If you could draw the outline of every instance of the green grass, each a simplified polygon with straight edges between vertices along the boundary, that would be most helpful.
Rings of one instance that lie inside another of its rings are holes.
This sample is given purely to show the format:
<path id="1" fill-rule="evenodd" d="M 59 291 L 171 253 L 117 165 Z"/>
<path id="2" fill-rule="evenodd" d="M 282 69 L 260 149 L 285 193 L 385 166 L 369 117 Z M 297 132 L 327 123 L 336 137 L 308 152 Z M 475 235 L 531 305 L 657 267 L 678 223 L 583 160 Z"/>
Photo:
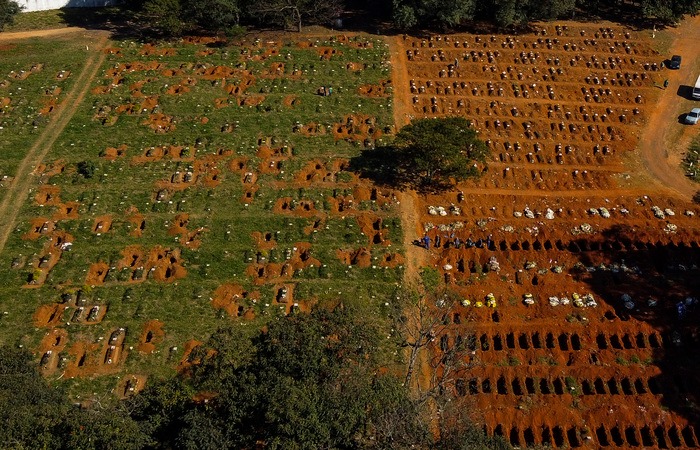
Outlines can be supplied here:
<path id="1" fill-rule="evenodd" d="M 5 27 L 4 31 L 11 32 L 59 28 L 70 26 L 70 24 L 65 20 L 65 16 L 62 10 L 49 10 L 47 11 L 25 12 L 15 16 L 13 23 Z"/>
<path id="2" fill-rule="evenodd" d="M 7 44 L 0 45 L 0 105 L 3 98 L 9 99 L 10 103 L 0 110 L 0 145 L 0 176 L 13 175 L 19 163 L 38 135 L 45 127 L 51 117 L 51 113 L 42 113 L 42 109 L 52 101 L 60 103 L 72 86 L 83 65 L 85 55 L 84 48 L 89 39 L 78 37 L 55 37 L 50 39 L 34 39 L 20 40 Z"/>
<path id="3" fill-rule="evenodd" d="M 34 199 L 37 190 L 29 193 L 0 260 L 0 283 L 4 286 L 0 309 L 9 313 L 1 319 L 0 339 L 36 348 L 48 329 L 34 327 L 32 317 L 39 305 L 58 303 L 63 292 L 78 289 L 88 292 L 89 303 L 108 307 L 104 321 L 91 325 L 70 321 L 76 307 L 68 306 L 57 326 L 69 331 L 68 348 L 76 342 L 104 342 L 116 327 L 127 328 L 126 348 L 137 347 L 144 323 L 155 318 L 163 322 L 166 335 L 153 355 L 131 350 L 118 373 L 165 375 L 173 372 L 189 339 L 203 340 L 220 325 L 234 320 L 243 326 L 258 327 L 282 312 L 274 300 L 281 283 L 294 286 L 294 302 L 355 305 L 381 321 L 385 301 L 396 292 L 402 280 L 403 267 L 383 268 L 379 262 L 386 253 L 401 253 L 402 232 L 395 204 L 356 200 L 354 209 L 338 213 L 332 211 L 333 200 L 356 195 L 358 186 L 351 174 L 341 172 L 334 181 L 301 185 L 297 180 L 298 172 L 313 161 L 329 162 L 358 155 L 364 145 L 335 139 L 329 129 L 352 113 L 374 118 L 374 128 L 385 131 L 392 125 L 391 98 L 365 98 L 358 95 L 358 87 L 389 78 L 387 50 L 381 41 L 363 35 L 355 42 L 371 42 L 372 48 L 358 48 L 333 40 L 317 43 L 343 52 L 328 61 L 320 59 L 315 48 L 300 48 L 293 42 L 283 42 L 278 55 L 262 59 L 266 46 L 222 47 L 174 43 L 175 56 L 141 56 L 142 45 L 125 40 L 114 44 L 121 52 L 108 56 L 93 87 L 120 82 L 105 94 L 89 94 L 50 151 L 46 162 L 61 160 L 66 169 L 47 182 L 60 187 L 61 202 L 78 202 L 78 218 L 57 221 L 56 230 L 72 235 L 73 249 L 63 252 L 41 287 L 27 288 L 27 278 L 49 245 L 49 236 L 27 241 L 30 222 L 37 217 L 51 218 L 57 208 L 39 205 Z M 127 282 L 134 269 L 120 269 L 123 249 L 133 244 L 147 251 L 159 247 L 179 250 L 188 275 L 173 282 Z M 294 272 L 288 278 L 259 283 L 246 272 L 259 256 L 281 265 L 302 243 L 311 243 L 310 255 L 320 263 Z M 247 292 L 259 292 L 259 299 L 242 299 L 239 304 L 256 312 L 254 322 L 230 317 L 212 307 L 211 296 L 222 283 L 240 284 Z M 180 190 L 170 190 L 165 200 L 157 201 L 158 184 L 180 172 L 192 171 L 206 159 L 218 172 L 218 185 L 210 188 L 199 182 Z M 264 101 L 257 106 L 239 106 L 234 102 L 216 109 L 215 99 L 227 96 L 222 85 L 237 82 L 245 70 L 256 78 L 246 95 L 265 95 Z M 281 173 L 261 174 L 258 149 L 261 138 L 273 147 L 288 146 L 292 155 L 283 159 Z M 143 155 L 148 148 L 165 145 L 188 146 L 193 160 L 180 161 L 167 158 L 156 162 L 134 162 L 133 157 Z M 113 389 L 117 384 L 116 374 L 76 379 L 67 382 L 75 396 Z M 177 214 L 189 214 L 188 230 L 202 229 L 200 247 L 191 250 L 167 231 Z M 280 197 L 313 203 L 317 213 L 312 217 L 274 213 L 273 206 Z M 336 256 L 337 249 L 352 250 L 361 247 L 370 248 L 372 264 L 364 268 L 346 265 Z M 256 192 L 251 201 L 242 202 L 244 191 L 251 186 L 242 182 L 244 175 L 229 168 L 231 159 L 247 158 L 247 171 L 257 173 Z M 367 213 L 380 221 L 386 243 L 378 245 L 362 233 L 356 216 Z M 176 118 L 176 129 L 160 135 L 143 124 L 150 113 L 159 112 Z M 132 90 L 138 82 L 142 95 L 158 97 L 156 110 L 116 113 L 118 106 L 144 100 Z M 202 79 L 197 63 L 239 68 L 227 81 Z M 99 262 L 112 267 L 104 284 L 86 287 L 86 275 L 91 264 Z M 108 74 L 117 64 L 153 61 L 161 62 L 159 69 Z M 276 245 L 271 251 L 258 249 L 252 236 L 255 231 L 274 233 Z M 135 209 L 145 216 L 146 225 L 141 236 L 134 238 L 127 214 Z M 189 77 L 198 80 L 186 94 L 166 95 L 169 86 Z M 318 123 L 327 133 L 309 137 L 293 131 L 297 124 Z M 96 216 L 111 215 L 112 229 L 99 235 L 93 231 Z M 106 148 L 126 145 L 127 155 L 112 162 L 102 157 Z M 76 171 L 81 160 L 95 163 L 95 175 L 87 180 Z M 266 75 L 272 63 L 285 63 L 285 78 Z M 334 95 L 325 98 L 315 94 L 319 86 L 334 86 Z M 360 74 L 346 69 L 350 61 L 368 65 Z M 299 98 L 293 109 L 283 103 L 289 94 Z M 117 117 L 113 125 L 104 125 L 100 117 Z M 183 71 L 174 77 L 164 75 L 165 68 Z M 227 123 L 235 125 L 232 133 L 221 132 Z M 25 262 L 18 268 L 10 268 L 14 259 Z M 26 95 L 27 103 L 39 98 Z M 196 55 L 212 49 L 210 56 Z M 0 64 L 20 64 L 13 59 Z M 309 229 L 319 219 L 317 231 Z"/>
<path id="4" fill-rule="evenodd" d="M 694 138 L 692 141 L 682 161 L 681 166 L 689 179 L 695 182 L 700 182 L 700 138 Z"/>

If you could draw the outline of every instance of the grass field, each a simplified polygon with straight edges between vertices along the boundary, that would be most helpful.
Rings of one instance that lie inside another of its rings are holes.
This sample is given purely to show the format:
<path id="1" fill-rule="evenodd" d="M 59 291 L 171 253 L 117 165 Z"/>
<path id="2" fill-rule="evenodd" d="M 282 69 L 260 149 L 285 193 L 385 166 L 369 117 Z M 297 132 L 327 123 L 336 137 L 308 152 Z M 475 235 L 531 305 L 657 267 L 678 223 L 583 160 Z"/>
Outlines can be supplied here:
<path id="1" fill-rule="evenodd" d="M 0 146 L 3 150 L 0 154 L 0 176 L 13 176 L 17 166 L 36 136 L 46 125 L 55 106 L 62 101 L 67 91 L 72 88 L 75 73 L 81 68 L 85 55 L 85 46 L 91 42 L 83 37 L 73 36 L 69 38 L 55 37 L 51 39 L 32 39 L 0 44 L 0 128 Z"/>
<path id="2" fill-rule="evenodd" d="M 191 40 L 156 47 L 128 41 L 114 42 L 90 90 L 37 173 L 40 184 L 30 191 L 0 260 L 0 281 L 3 286 L 2 340 L 35 348 L 47 375 L 69 379 L 76 394 L 116 389 L 119 377 L 128 374 L 148 375 L 173 373 L 192 340 L 202 340 L 220 325 L 232 320 L 258 328 L 273 316 L 330 302 L 359 305 L 370 314 L 382 314 L 383 299 L 397 288 L 402 276 L 402 233 L 392 192 L 380 192 L 344 169 L 344 162 L 392 133 L 390 91 L 377 88 L 389 79 L 388 54 L 382 41 L 368 36 L 295 38 L 280 35 L 230 45 L 210 40 Z M 0 117 L 22 131 L 2 134 L 3 148 L 17 148 L 17 152 L 3 153 L 3 171 L 11 173 L 35 129 L 25 123 L 43 101 L 43 91 L 60 69 L 76 72 L 83 56 L 80 37 L 60 42 L 26 41 L 22 57 L 0 62 L 0 79 L 12 71 L 44 63 L 44 70 L 24 81 L 28 87 L 10 86 L 12 105 L 21 105 Z M 333 87 L 332 96 L 317 95 L 321 86 Z M 118 328 L 125 328 L 125 338 L 110 339 Z"/>

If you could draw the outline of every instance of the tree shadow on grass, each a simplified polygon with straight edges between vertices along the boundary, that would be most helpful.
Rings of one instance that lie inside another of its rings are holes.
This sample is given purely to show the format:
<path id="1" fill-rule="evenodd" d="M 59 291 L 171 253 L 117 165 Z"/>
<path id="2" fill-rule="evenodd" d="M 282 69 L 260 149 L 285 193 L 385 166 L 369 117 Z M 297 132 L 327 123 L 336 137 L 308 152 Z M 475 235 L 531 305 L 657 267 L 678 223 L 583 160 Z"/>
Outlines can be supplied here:
<path id="1" fill-rule="evenodd" d="M 100 30 L 111 31 L 113 39 L 141 39 L 147 37 L 146 29 L 143 24 L 138 22 L 136 18 L 139 11 L 127 5 L 120 6 L 86 8 L 70 7 L 60 9 L 59 14 L 61 18 L 67 25 L 72 26 L 85 28 L 91 30 Z"/>

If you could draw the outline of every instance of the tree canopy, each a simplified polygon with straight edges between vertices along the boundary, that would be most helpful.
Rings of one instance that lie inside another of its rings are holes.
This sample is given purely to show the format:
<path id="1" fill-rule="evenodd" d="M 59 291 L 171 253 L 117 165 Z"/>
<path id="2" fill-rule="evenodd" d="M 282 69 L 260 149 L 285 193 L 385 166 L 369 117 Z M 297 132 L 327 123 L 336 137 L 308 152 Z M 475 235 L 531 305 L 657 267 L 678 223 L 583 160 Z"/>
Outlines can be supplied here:
<path id="1" fill-rule="evenodd" d="M 424 27 L 443 30 L 473 21 L 486 21 L 501 27 L 524 25 L 533 20 L 547 20 L 573 17 L 577 12 L 584 16 L 596 16 L 613 20 L 623 20 L 629 22 L 641 22 L 646 19 L 652 19 L 662 22 L 673 22 L 688 14 L 696 14 L 700 8 L 700 0 L 643 0 L 631 3 L 612 0 L 543 0 L 539 1 L 525 0 L 487 0 L 479 2 L 472 0 L 450 0 L 446 1 L 426 0 L 392 0 L 392 18 L 395 25 L 400 28 L 405 29 Z"/>
<path id="2" fill-rule="evenodd" d="M 251 448 L 290 449 L 492 448 L 492 440 L 471 425 L 451 424 L 447 440 L 436 442 L 430 430 L 431 416 L 423 398 L 416 399 L 400 379 L 394 339 L 387 339 L 385 324 L 343 306 L 330 310 L 319 308 L 309 313 L 279 318 L 262 330 L 233 323 L 216 331 L 206 343 L 194 349 L 189 356 L 190 369 L 176 376 L 149 381 L 145 390 L 124 400 L 113 399 L 80 407 L 73 406 L 64 391 L 48 384 L 41 375 L 31 353 L 0 345 L 0 441 L 13 448 L 76 449 L 142 449 Z M 477 441 L 482 447 L 463 446 Z"/>
<path id="3" fill-rule="evenodd" d="M 351 169 L 379 183 L 393 186 L 398 188 L 407 187 L 422 190 L 437 190 L 449 188 L 456 182 L 479 177 L 484 167 L 489 151 L 487 144 L 478 138 L 478 133 L 470 124 L 469 120 L 459 117 L 433 118 L 415 120 L 400 130 L 390 146 L 364 151 L 362 155 L 351 160 Z"/>
<path id="4" fill-rule="evenodd" d="M 16 15 L 22 10 L 16 1 L 12 0 L 0 0 L 0 31 L 2 31 L 6 25 L 12 24 Z"/>

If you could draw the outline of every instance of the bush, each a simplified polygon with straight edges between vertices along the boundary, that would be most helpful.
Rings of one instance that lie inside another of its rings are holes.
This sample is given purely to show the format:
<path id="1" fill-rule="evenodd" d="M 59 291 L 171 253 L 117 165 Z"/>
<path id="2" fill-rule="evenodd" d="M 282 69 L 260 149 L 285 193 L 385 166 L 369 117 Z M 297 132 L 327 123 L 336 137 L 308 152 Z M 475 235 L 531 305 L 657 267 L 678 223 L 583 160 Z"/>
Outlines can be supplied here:
<path id="1" fill-rule="evenodd" d="M 78 173 L 84 177 L 84 178 L 89 179 L 93 177 L 95 173 L 96 169 L 96 165 L 91 161 L 82 161 L 78 163 L 77 168 Z"/>

